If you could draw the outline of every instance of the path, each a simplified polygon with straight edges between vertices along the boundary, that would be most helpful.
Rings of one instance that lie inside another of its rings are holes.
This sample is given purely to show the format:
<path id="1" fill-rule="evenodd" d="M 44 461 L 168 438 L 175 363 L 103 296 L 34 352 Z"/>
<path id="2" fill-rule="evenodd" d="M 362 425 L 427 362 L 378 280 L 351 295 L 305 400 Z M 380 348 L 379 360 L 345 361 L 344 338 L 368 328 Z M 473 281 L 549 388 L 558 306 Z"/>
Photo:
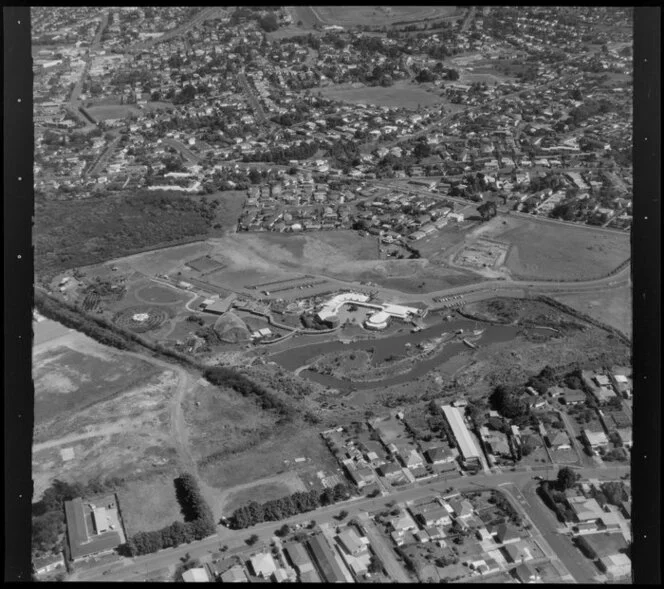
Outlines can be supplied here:
<path id="1" fill-rule="evenodd" d="M 68 444 L 72 444 L 79 441 L 95 437 L 104 437 L 119 433 L 123 433 L 126 429 L 125 425 L 113 424 L 103 427 L 95 426 L 95 429 L 86 433 L 69 435 L 62 438 L 47 441 L 42 443 L 34 444 L 32 449 L 33 453 L 43 450 Z"/>

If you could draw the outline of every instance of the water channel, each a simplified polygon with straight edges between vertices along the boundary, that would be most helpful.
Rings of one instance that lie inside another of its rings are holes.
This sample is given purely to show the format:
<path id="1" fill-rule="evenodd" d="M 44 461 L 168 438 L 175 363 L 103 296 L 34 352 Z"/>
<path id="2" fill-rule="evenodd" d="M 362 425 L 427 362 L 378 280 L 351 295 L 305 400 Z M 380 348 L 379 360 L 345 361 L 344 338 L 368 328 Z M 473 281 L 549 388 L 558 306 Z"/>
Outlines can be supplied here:
<path id="1" fill-rule="evenodd" d="M 372 365 L 378 365 L 391 355 L 399 356 L 404 354 L 407 342 L 414 346 L 419 343 L 440 336 L 445 332 L 452 334 L 462 329 L 464 334 L 469 333 L 476 329 L 484 329 L 484 333 L 478 338 L 471 338 L 474 344 L 481 347 L 494 343 L 504 342 L 515 338 L 519 329 L 517 326 L 506 326 L 485 324 L 466 319 L 454 319 L 450 321 L 441 321 L 416 333 L 410 333 L 410 328 L 405 326 L 402 333 L 391 336 L 345 343 L 338 340 L 295 347 L 269 356 L 270 360 L 291 371 L 310 363 L 318 356 L 332 352 L 351 350 L 373 350 Z M 458 338 L 446 344 L 440 352 L 415 363 L 408 372 L 379 381 L 365 382 L 353 382 L 318 373 L 310 370 L 303 370 L 300 375 L 323 385 L 343 391 L 382 388 L 415 380 L 462 351 L 470 349 Z M 551 331 L 532 328 L 534 332 L 551 335 Z"/>

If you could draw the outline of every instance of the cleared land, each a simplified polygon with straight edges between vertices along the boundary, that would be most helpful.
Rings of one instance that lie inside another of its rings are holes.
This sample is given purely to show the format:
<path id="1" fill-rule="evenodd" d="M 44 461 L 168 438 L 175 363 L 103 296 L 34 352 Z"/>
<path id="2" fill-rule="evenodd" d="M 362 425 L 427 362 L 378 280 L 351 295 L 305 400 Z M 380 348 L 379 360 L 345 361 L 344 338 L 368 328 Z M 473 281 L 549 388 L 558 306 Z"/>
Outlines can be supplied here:
<path id="1" fill-rule="evenodd" d="M 630 257 L 629 235 L 620 233 L 599 231 L 560 223 L 541 222 L 510 216 L 498 216 L 474 231 L 473 237 L 484 237 L 510 243 L 512 247 L 507 257 L 505 265 L 514 278 L 541 280 L 590 280 L 604 276 L 616 268 Z"/>
<path id="2" fill-rule="evenodd" d="M 117 105 L 104 105 L 92 106 L 86 109 L 95 120 L 102 120 L 126 118 L 132 114 L 138 114 L 142 112 L 136 105 Z"/>
<path id="3" fill-rule="evenodd" d="M 403 107 L 409 109 L 416 109 L 420 106 L 424 107 L 439 104 L 447 104 L 446 100 L 439 95 L 440 91 L 433 92 L 410 82 L 400 81 L 389 87 L 362 87 L 356 88 L 346 85 L 321 87 L 316 90 L 325 98 L 353 103 L 371 104 L 381 106 Z"/>
<path id="4" fill-rule="evenodd" d="M 177 382 L 176 373 L 155 366 L 133 354 L 113 350 L 75 331 L 35 346 L 33 357 L 35 392 L 35 422 L 33 456 L 34 495 L 36 500 L 55 478 L 85 482 L 96 477 L 106 478 L 117 477 L 128 480 L 171 471 L 174 466 L 175 454 L 170 435 L 170 401 Z M 41 322 L 35 324 L 36 335 L 40 333 Z"/>
<path id="5" fill-rule="evenodd" d="M 231 513 L 237 508 L 247 504 L 252 501 L 260 503 L 273 499 L 277 499 L 291 494 L 297 491 L 307 491 L 306 487 L 295 472 L 288 472 L 283 474 L 245 485 L 235 487 L 223 495 L 223 512 L 226 516 Z"/>
<path id="6" fill-rule="evenodd" d="M 632 338 L 632 287 L 625 287 L 616 289 L 609 289 L 600 292 L 552 295 L 555 299 L 600 321 L 619 330 L 628 337 Z"/>

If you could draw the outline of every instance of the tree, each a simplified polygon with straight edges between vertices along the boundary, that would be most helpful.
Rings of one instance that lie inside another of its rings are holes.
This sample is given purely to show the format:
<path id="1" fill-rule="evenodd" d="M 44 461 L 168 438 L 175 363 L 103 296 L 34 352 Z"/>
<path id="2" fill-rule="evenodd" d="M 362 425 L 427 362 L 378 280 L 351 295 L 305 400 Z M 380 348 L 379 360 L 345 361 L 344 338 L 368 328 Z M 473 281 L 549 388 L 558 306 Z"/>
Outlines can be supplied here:
<path id="1" fill-rule="evenodd" d="M 260 18 L 259 23 L 260 27 L 266 32 L 271 32 L 276 31 L 279 27 L 277 17 L 274 13 L 270 13 Z"/>
<path id="2" fill-rule="evenodd" d="M 572 488 L 580 477 L 575 471 L 568 467 L 564 467 L 559 470 L 557 477 L 557 484 L 558 488 L 562 491 Z"/>
<path id="3" fill-rule="evenodd" d="M 290 531 L 290 527 L 288 524 L 284 524 L 277 530 L 276 535 L 283 537 L 287 535 Z"/>
<path id="4" fill-rule="evenodd" d="M 259 538 L 259 536 L 255 534 L 252 534 L 246 541 L 246 543 L 250 546 L 252 546 L 258 542 Z"/>
<path id="5" fill-rule="evenodd" d="M 491 201 L 487 201 L 478 207 L 477 210 L 480 214 L 483 222 L 497 215 L 497 208 L 495 202 Z"/>
<path id="6" fill-rule="evenodd" d="M 348 511 L 346 510 L 342 510 L 338 515 L 338 519 L 340 520 L 344 520 L 348 515 Z"/>

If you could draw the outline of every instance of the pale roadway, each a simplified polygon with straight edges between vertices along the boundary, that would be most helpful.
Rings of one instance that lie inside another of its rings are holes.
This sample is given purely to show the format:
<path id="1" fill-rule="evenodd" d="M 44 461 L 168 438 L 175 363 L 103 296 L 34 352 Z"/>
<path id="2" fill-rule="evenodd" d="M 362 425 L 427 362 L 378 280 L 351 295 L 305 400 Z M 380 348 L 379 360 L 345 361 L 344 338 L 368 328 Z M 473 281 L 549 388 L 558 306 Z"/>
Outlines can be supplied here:
<path id="1" fill-rule="evenodd" d="M 217 534 L 201 541 L 131 559 L 125 559 L 121 562 L 102 566 L 90 571 L 81 571 L 75 575 L 76 580 L 100 580 L 114 581 L 143 580 L 147 572 L 158 570 L 178 563 L 179 559 L 187 553 L 193 558 L 208 557 L 223 545 L 241 545 L 251 534 L 256 534 L 264 541 L 268 541 L 285 522 L 290 525 L 307 522 L 314 518 L 317 522 L 332 521 L 342 508 L 349 512 L 349 519 L 367 511 L 373 512 L 383 510 L 390 501 L 402 502 L 426 497 L 435 491 L 441 492 L 450 487 L 454 490 L 471 490 L 480 487 L 493 488 L 503 491 L 508 490 L 509 495 L 519 497 L 520 492 L 524 493 L 525 501 L 515 502 L 526 514 L 577 581 L 586 581 L 592 578 L 593 566 L 583 562 L 583 558 L 567 539 L 557 534 L 555 530 L 560 526 L 548 512 L 547 508 L 533 494 L 533 472 L 510 472 L 500 474 L 467 476 L 413 485 L 406 489 L 387 496 L 374 499 L 362 498 L 320 509 L 277 522 L 263 523 L 244 530 L 235 530 L 219 527 Z M 574 468 L 584 479 L 591 478 L 610 480 L 629 472 L 629 465 L 623 465 L 610 469 Z"/>

